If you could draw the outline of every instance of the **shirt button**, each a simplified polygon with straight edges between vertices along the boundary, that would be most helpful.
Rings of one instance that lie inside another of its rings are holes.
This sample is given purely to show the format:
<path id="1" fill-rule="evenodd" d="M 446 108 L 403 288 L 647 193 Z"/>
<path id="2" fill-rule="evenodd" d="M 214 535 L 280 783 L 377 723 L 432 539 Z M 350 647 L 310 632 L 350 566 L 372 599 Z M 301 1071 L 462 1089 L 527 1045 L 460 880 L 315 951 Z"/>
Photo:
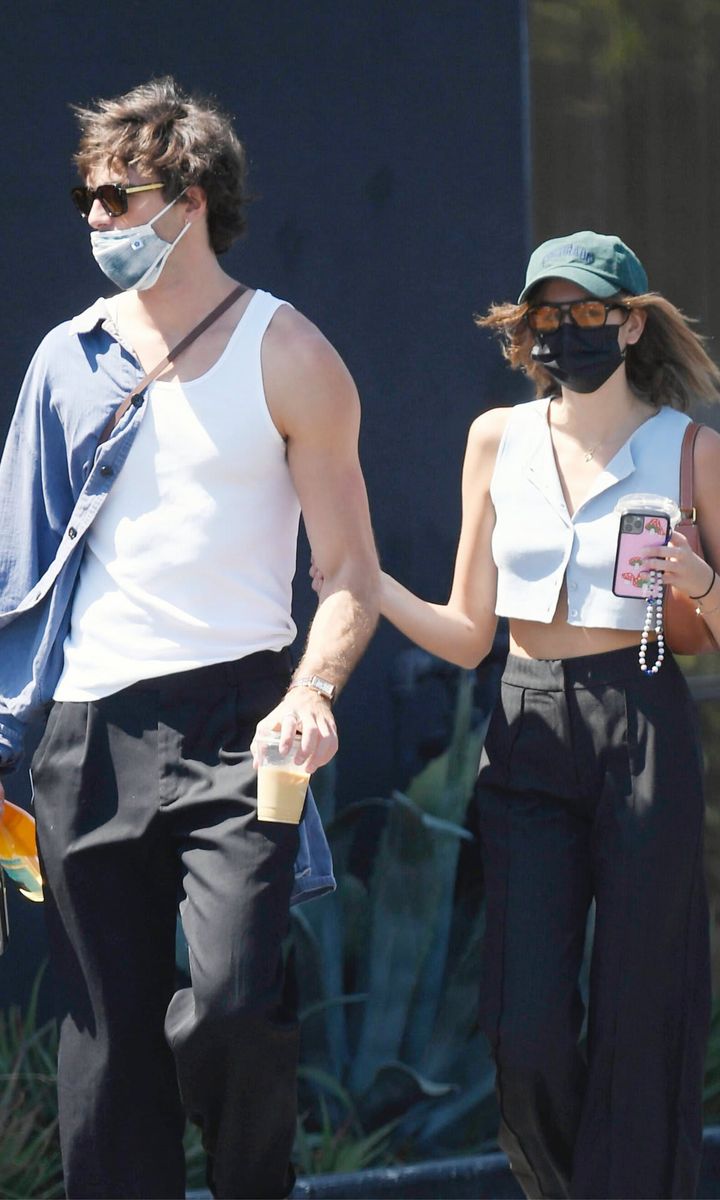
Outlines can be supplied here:
<path id="1" fill-rule="evenodd" d="M 572 609 L 571 611 L 571 615 L 575 617 L 576 616 L 578 615 L 578 610 L 576 609 Z"/>
<path id="2" fill-rule="evenodd" d="M 110 476 L 113 474 L 113 470 L 112 466 L 106 464 L 100 467 L 100 471 L 101 475 L 106 476 Z"/>
<path id="3" fill-rule="evenodd" d="M 69 527 L 67 532 L 68 536 L 71 540 L 76 538 L 77 534 L 77 530 L 73 527 Z"/>
<path id="4" fill-rule="evenodd" d="M 578 586 L 576 582 L 571 582 L 570 585 L 570 589 L 574 591 L 577 590 Z"/>

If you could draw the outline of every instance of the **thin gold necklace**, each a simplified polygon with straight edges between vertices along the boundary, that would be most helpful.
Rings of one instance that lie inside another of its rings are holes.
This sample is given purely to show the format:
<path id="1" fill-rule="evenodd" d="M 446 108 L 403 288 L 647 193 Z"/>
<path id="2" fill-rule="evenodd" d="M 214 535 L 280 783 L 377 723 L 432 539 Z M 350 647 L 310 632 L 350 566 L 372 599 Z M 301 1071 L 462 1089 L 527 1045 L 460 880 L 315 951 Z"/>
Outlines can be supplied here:
<path id="1" fill-rule="evenodd" d="M 587 448 L 580 447 L 583 457 L 584 463 L 589 463 L 594 459 L 595 453 L 611 440 L 612 435 L 609 435 Z M 656 409 L 628 434 L 624 441 L 627 441 L 648 420 L 656 415 L 658 410 Z M 553 428 L 552 421 L 549 421 L 551 428 Z"/>
<path id="2" fill-rule="evenodd" d="M 606 444 L 610 439 L 611 434 L 587 448 L 580 447 L 585 464 L 592 461 L 596 452 Z M 555 428 L 550 421 L 551 430 Z"/>

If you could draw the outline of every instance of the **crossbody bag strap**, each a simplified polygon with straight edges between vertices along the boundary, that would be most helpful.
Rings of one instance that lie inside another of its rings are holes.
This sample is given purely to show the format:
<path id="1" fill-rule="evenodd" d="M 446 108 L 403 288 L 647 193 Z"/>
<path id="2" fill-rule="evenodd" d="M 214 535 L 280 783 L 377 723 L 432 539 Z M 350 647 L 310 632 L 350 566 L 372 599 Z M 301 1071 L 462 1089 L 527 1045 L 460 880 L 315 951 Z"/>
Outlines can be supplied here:
<path id="1" fill-rule="evenodd" d="M 129 394 L 125 396 L 120 404 L 115 410 L 99 436 L 98 446 L 106 441 L 129 408 L 145 390 L 166 368 L 225 312 L 246 290 L 245 285 L 238 285 L 232 292 L 175 345 L 161 361 L 148 373 L 142 379 Z"/>
<path id="2" fill-rule="evenodd" d="M 701 428 L 700 424 L 691 421 L 687 426 L 684 435 L 681 450 L 679 484 L 679 506 L 681 510 L 681 520 L 696 523 L 696 511 L 694 505 L 694 450 L 695 442 Z"/>

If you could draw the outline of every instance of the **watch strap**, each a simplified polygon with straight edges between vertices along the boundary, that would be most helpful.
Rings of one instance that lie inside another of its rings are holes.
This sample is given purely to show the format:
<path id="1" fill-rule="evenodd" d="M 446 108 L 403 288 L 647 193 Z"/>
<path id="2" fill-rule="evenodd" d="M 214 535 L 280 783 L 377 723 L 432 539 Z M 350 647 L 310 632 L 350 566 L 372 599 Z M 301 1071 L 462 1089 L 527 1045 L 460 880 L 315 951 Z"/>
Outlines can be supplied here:
<path id="1" fill-rule="evenodd" d="M 315 691 L 322 696 L 332 702 L 335 697 L 337 689 L 335 684 L 317 675 L 311 675 L 298 678 L 292 681 L 289 686 L 288 691 L 296 687 L 305 687 Z"/>

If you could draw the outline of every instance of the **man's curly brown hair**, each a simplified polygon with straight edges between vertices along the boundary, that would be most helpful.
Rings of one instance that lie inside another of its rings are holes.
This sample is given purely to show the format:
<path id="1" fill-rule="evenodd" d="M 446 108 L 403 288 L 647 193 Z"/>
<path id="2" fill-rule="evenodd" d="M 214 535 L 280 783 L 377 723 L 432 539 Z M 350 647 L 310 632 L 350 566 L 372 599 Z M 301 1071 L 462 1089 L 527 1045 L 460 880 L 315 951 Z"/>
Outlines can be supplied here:
<path id="1" fill-rule="evenodd" d="M 116 169 L 131 166 L 164 184 L 163 196 L 169 201 L 177 197 L 190 185 L 200 185 L 206 194 L 208 206 L 208 235 L 213 251 L 220 255 L 244 232 L 246 225 L 244 210 L 250 198 L 246 190 L 246 157 L 244 148 L 234 132 L 231 118 L 210 98 L 185 93 L 170 75 L 145 83 L 116 98 L 97 100 L 92 107 L 73 106 L 81 129 L 80 141 L 74 160 L 82 177 L 108 166 Z"/>

